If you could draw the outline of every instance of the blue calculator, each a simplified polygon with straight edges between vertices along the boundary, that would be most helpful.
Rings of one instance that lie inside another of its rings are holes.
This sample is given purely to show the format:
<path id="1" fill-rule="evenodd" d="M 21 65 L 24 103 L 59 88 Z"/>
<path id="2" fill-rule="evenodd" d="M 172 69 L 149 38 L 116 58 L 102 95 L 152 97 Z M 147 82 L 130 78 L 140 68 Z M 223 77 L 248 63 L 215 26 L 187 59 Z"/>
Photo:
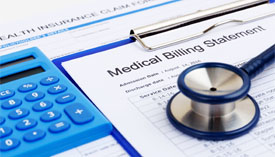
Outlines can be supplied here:
<path id="1" fill-rule="evenodd" d="M 112 130 L 112 125 L 88 99 L 67 79 L 39 49 L 34 47 L 3 56 L 1 56 L 0 63 L 0 154 L 1 157 L 12 156 L 49 156 L 91 141 L 110 134 Z"/>

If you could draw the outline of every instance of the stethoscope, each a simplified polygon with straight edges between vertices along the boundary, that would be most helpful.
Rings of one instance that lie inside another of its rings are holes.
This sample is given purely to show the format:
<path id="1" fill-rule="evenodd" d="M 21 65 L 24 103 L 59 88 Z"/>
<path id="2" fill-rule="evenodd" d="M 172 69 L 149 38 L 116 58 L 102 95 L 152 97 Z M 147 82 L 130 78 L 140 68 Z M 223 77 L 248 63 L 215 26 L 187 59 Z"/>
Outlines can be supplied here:
<path id="1" fill-rule="evenodd" d="M 227 64 L 213 62 L 197 64 L 188 68 L 181 73 L 178 79 L 178 86 L 180 91 L 173 96 L 168 103 L 167 110 L 168 119 L 176 128 L 184 133 L 201 139 L 218 140 L 231 139 L 243 135 L 253 128 L 258 122 L 260 115 L 260 111 L 257 103 L 248 93 L 251 82 L 250 80 L 260 73 L 268 66 L 274 62 L 275 55 L 275 44 L 259 55 L 251 60 L 240 68 L 235 67 Z"/>

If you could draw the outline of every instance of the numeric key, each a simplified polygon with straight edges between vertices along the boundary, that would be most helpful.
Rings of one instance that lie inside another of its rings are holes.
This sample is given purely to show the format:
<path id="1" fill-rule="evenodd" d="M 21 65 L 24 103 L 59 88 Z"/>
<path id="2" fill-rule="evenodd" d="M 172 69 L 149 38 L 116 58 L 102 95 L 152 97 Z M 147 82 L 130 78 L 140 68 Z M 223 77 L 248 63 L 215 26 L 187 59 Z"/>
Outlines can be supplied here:
<path id="1" fill-rule="evenodd" d="M 53 106 L 53 103 L 49 101 L 41 101 L 41 102 L 34 104 L 32 108 L 34 111 L 39 112 L 49 109 Z"/>
<path id="2" fill-rule="evenodd" d="M 16 125 L 16 129 L 19 130 L 25 130 L 35 127 L 37 125 L 37 121 L 33 119 L 29 118 L 31 119 L 26 119 L 19 121 Z"/>
<path id="3" fill-rule="evenodd" d="M 8 100 L 2 103 L 2 108 L 5 109 L 10 109 L 20 106 L 22 103 L 23 102 L 19 99 L 12 99 Z"/>
<path id="4" fill-rule="evenodd" d="M 8 116 L 10 119 L 19 119 L 27 116 L 28 114 L 29 116 L 29 110 L 28 110 L 24 108 L 20 108 L 15 110 L 10 112 Z"/>
<path id="5" fill-rule="evenodd" d="M 61 117 L 61 113 L 57 111 L 50 111 L 45 113 L 41 116 L 40 120 L 41 118 L 41 121 L 48 122 L 53 121 L 60 118 Z"/>
<path id="6" fill-rule="evenodd" d="M 8 127 L 3 126 L 5 127 L 0 127 L 0 138 L 3 138 L 8 136 L 12 134 L 12 129 Z"/>
<path id="7" fill-rule="evenodd" d="M 25 100 L 31 102 L 39 100 L 43 98 L 44 98 L 45 94 L 39 91 L 36 91 L 31 93 L 27 95 L 26 94 Z"/>
<path id="8" fill-rule="evenodd" d="M 10 139 L 3 140 L 3 142 L 1 139 L 0 146 L 0 150 L 3 151 L 8 151 L 14 149 L 20 145 L 20 141 L 19 140 L 14 138 L 10 138 Z"/>

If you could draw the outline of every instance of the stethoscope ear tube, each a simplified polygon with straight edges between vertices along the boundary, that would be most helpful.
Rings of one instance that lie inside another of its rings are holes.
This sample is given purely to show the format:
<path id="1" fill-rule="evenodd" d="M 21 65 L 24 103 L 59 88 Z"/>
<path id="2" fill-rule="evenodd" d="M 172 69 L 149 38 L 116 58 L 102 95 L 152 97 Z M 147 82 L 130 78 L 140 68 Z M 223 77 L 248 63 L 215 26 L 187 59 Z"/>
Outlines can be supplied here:
<path id="1" fill-rule="evenodd" d="M 245 71 L 251 79 L 258 75 L 260 73 L 267 67 L 273 63 L 275 59 L 275 44 L 269 48 L 259 55 L 252 59 L 247 63 L 240 68 Z"/>

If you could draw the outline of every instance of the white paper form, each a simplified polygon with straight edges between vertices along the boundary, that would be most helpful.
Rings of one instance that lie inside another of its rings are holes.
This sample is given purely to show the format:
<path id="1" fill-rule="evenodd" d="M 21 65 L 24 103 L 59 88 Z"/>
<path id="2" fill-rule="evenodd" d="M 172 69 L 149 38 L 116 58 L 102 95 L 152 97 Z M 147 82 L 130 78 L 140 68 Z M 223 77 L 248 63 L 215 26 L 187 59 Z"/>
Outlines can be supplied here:
<path id="1" fill-rule="evenodd" d="M 70 0 L 61 0 L 57 1 L 51 0 L 40 2 L 33 0 L 21 1 L 23 0 L 12 0 L 10 1 L 2 2 L 0 8 L 0 56 L 16 51 L 35 46 L 39 48 L 51 59 L 60 57 L 77 52 L 92 48 L 110 42 L 127 38 L 129 34 L 129 30 L 136 27 L 175 17 L 199 10 L 227 3 L 234 0 L 218 0 L 220 1 L 207 0 L 203 1 L 199 0 L 185 0 L 181 1 L 173 0 L 118 0 L 114 1 L 106 0 L 97 0 L 79 4 Z M 98 156 L 112 152 L 113 148 L 117 148 L 116 155 L 127 154 L 116 141 L 112 136 L 108 136 L 108 144 L 116 143 L 114 147 L 108 147 L 108 149 L 96 149 L 100 152 L 94 153 L 94 142 L 85 145 L 85 148 L 89 147 L 89 149 L 82 149 L 82 146 L 64 153 L 67 156 L 81 156 L 86 154 Z M 106 139 L 101 139 L 95 142 L 98 148 L 106 148 Z M 42 11 L 37 8 L 37 3 L 41 7 Z M 9 6 L 5 4 L 10 3 Z M 59 5 L 62 9 L 58 8 Z"/>
<path id="2" fill-rule="evenodd" d="M 275 43 L 275 16 L 243 25 L 227 27 L 224 29 L 219 29 L 201 38 L 167 48 L 151 52 L 146 52 L 136 43 L 130 44 L 63 63 L 63 65 L 67 71 L 89 97 L 123 135 L 137 150 L 143 156 L 215 156 L 219 157 L 238 156 L 242 157 L 257 156 L 274 156 L 275 152 L 275 85 L 275 65 L 270 67 L 252 81 L 252 88 L 249 92 L 256 100 L 260 106 L 261 112 L 261 117 L 257 126 L 247 134 L 241 137 L 231 140 L 215 142 L 211 141 L 199 140 L 183 134 L 174 128 L 168 121 L 165 111 L 168 100 L 178 91 L 176 82 L 178 76 L 182 70 L 194 64 L 210 61 L 215 61 L 233 64 L 237 66 L 257 55 Z M 262 9 L 266 11 L 275 9 L 273 4 L 273 7 L 266 7 Z M 182 51 L 181 55 L 175 52 Z M 245 13 L 252 15 L 254 13 Z"/>
<path id="3" fill-rule="evenodd" d="M 212 0 L 207 0 L 203 1 L 197 0 L 185 0 L 181 1 L 177 0 L 118 0 L 114 1 L 106 0 L 102 0 L 98 1 L 92 1 L 79 5 L 72 6 L 54 11 L 51 10 L 50 1 L 44 8 L 48 7 L 51 12 L 32 16 L 30 16 L 26 19 L 18 20 L 12 22 L 3 23 L 1 19 L 0 32 L 0 55 L 2 55 L 35 46 L 39 48 L 51 59 L 57 58 L 74 53 L 100 46 L 101 45 L 123 39 L 128 38 L 130 29 L 149 24 L 199 10 L 215 6 L 232 1 L 233 0 L 221 0 L 216 2 Z M 32 10 L 34 6 L 25 4 L 27 6 L 21 6 L 27 10 Z M 10 16 L 3 13 L 0 16 Z"/>
<path id="4" fill-rule="evenodd" d="M 69 156 L 76 157 L 101 157 L 105 156 L 112 157 L 129 157 L 129 155 L 127 153 L 112 136 L 108 136 L 103 138 L 87 144 L 82 145 L 73 149 L 69 150 L 59 154 L 55 155 L 55 157 L 71 157 Z"/>

